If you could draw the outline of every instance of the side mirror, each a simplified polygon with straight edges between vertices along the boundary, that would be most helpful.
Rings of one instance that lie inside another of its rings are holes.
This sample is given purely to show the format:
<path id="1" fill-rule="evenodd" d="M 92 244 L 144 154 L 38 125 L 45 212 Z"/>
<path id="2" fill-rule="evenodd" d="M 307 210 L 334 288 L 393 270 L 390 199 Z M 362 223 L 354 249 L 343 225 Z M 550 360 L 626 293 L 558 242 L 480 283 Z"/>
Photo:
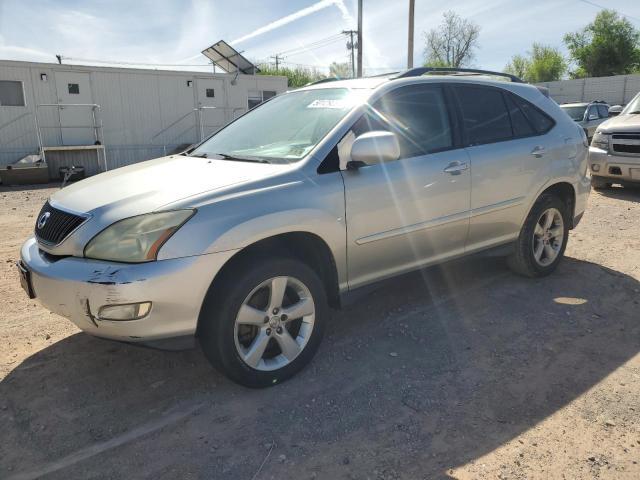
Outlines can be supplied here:
<path id="1" fill-rule="evenodd" d="M 623 108 L 621 105 L 616 105 L 609 107 L 609 108 L 608 112 L 610 117 L 619 115 L 622 112 Z"/>
<path id="2" fill-rule="evenodd" d="M 400 157 L 400 150 L 399 143 L 395 134 L 387 131 L 371 131 L 363 134 L 356 138 L 352 145 L 350 155 L 351 159 L 347 164 L 347 169 L 353 170 L 364 166 L 398 160 Z"/>

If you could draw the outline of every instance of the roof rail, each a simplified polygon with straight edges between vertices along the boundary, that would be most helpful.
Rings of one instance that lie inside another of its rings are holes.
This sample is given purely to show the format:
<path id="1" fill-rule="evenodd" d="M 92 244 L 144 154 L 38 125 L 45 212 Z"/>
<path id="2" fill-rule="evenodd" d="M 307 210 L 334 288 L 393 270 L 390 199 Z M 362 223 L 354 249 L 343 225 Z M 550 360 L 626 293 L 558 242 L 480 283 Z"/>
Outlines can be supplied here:
<path id="1" fill-rule="evenodd" d="M 478 75 L 487 75 L 504 77 L 509 78 L 511 82 L 518 83 L 525 83 L 520 78 L 514 75 L 502 72 L 498 72 L 476 69 L 449 67 L 418 67 L 406 71 L 397 76 L 396 78 L 405 78 L 421 76 L 427 73 L 444 73 L 448 72 L 453 73 L 471 74 Z"/>

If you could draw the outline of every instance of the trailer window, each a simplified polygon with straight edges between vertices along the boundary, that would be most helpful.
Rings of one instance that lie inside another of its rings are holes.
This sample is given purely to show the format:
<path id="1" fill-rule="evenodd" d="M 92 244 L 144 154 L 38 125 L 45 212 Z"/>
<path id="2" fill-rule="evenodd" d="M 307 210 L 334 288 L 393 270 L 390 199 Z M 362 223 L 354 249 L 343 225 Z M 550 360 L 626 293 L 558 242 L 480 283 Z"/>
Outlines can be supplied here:
<path id="1" fill-rule="evenodd" d="M 0 106 L 25 106 L 23 84 L 21 81 L 5 80 L 0 80 Z"/>

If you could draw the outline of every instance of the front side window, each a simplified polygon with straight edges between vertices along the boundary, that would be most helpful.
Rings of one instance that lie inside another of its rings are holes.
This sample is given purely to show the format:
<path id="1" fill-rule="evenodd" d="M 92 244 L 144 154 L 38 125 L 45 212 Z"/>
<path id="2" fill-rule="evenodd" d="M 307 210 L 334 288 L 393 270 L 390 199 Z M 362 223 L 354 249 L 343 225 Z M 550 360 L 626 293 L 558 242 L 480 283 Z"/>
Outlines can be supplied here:
<path id="1" fill-rule="evenodd" d="M 324 88 L 296 91 L 276 97 L 252 110 L 215 134 L 196 149 L 191 155 L 226 156 L 262 160 L 274 163 L 288 163 L 300 160 L 308 154 L 345 115 L 361 102 L 368 90 L 353 90 L 342 88 Z"/>
<path id="2" fill-rule="evenodd" d="M 609 117 L 608 108 L 606 105 L 598 105 L 597 108 L 599 115 L 600 118 L 607 118 Z"/>
<path id="3" fill-rule="evenodd" d="M 508 139 L 512 137 L 512 129 L 508 111 L 501 90 L 497 89 L 478 86 L 466 86 L 457 85 L 455 89 L 462 114 L 462 118 L 467 136 L 468 145 L 477 145 L 490 143 Z"/>
<path id="4" fill-rule="evenodd" d="M 23 86 L 21 81 L 5 80 L 0 80 L 0 106 L 25 106 Z"/>
<path id="5" fill-rule="evenodd" d="M 449 118 L 442 88 L 437 85 L 427 85 L 423 84 L 402 87 L 386 94 L 373 104 L 369 111 L 354 124 L 352 131 L 356 137 L 366 132 L 379 130 L 390 131 L 396 134 L 400 145 L 401 158 L 408 158 L 444 150 L 452 147 L 453 141 Z"/>

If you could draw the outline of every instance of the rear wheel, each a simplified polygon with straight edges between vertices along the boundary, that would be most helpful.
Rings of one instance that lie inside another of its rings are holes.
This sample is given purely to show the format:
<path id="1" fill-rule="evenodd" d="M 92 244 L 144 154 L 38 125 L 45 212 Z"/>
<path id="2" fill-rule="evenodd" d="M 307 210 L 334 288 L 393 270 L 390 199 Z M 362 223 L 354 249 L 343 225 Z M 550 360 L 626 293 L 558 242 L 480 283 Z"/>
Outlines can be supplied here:
<path id="1" fill-rule="evenodd" d="M 592 176 L 591 179 L 591 186 L 595 189 L 602 189 L 609 188 L 613 185 L 612 184 L 611 182 L 607 182 L 605 178 L 596 176 Z"/>
<path id="2" fill-rule="evenodd" d="M 567 205 L 557 196 L 549 194 L 543 194 L 535 203 L 523 226 L 516 244 L 515 252 L 508 259 L 508 264 L 513 271 L 519 274 L 530 277 L 538 277 L 547 275 L 553 272 L 559 263 L 564 253 L 568 237 L 569 225 L 569 215 Z"/>
<path id="3" fill-rule="evenodd" d="M 313 270 L 300 261 L 286 258 L 245 262 L 234 268 L 233 277 L 220 279 L 223 283 L 211 293 L 204 306 L 200 321 L 199 337 L 204 353 L 213 365 L 234 381 L 249 387 L 266 387 L 286 380 L 303 368 L 312 358 L 320 343 L 328 313 L 326 296 L 322 283 Z"/>

